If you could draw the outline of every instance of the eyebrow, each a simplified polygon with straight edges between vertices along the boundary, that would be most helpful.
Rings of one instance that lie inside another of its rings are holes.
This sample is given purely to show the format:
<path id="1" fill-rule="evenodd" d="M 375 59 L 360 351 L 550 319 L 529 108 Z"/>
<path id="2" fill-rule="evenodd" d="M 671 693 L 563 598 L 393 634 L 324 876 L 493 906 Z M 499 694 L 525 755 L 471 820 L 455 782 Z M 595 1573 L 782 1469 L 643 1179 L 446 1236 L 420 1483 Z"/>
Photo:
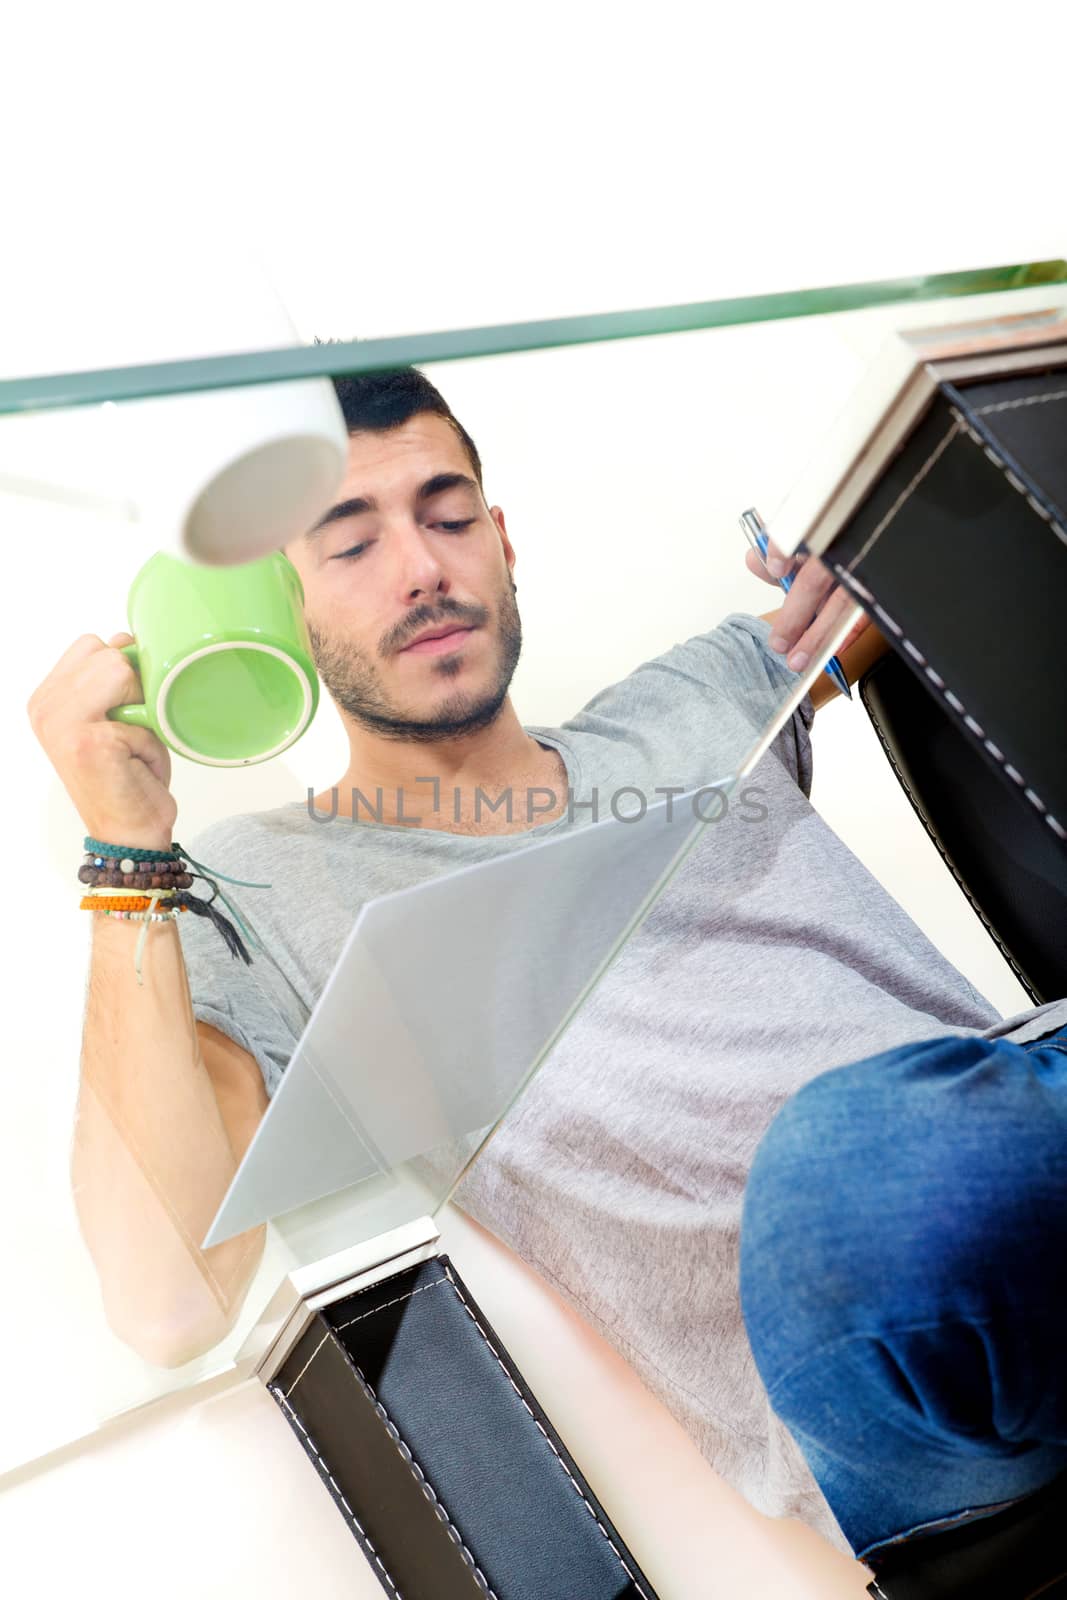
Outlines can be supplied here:
<path id="1" fill-rule="evenodd" d="M 309 546 L 333 523 L 377 510 L 378 504 L 375 498 L 359 496 L 347 499 L 332 506 L 302 537 Z M 464 488 L 479 494 L 478 485 L 474 479 L 465 474 L 454 472 L 441 472 L 423 482 L 416 491 L 416 502 L 424 501 L 453 488 Z"/>

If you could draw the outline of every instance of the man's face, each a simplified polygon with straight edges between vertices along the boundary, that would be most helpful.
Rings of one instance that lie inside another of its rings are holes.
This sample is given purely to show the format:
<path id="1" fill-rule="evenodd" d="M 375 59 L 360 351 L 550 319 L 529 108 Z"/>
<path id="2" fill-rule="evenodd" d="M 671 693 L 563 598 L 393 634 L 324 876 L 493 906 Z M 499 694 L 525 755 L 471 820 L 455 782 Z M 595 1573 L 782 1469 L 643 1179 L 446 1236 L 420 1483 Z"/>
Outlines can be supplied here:
<path id="1" fill-rule="evenodd" d="M 350 437 L 347 473 L 335 499 L 342 510 L 284 548 L 304 583 L 306 620 L 319 674 L 336 704 L 356 722 L 386 737 L 427 742 L 448 739 L 492 724 L 503 705 L 521 651 L 521 627 L 510 573 L 515 559 L 499 508 L 487 509 L 461 440 L 446 419 L 422 412 L 389 432 L 360 432 Z M 447 627 L 465 631 L 411 648 L 421 634 Z"/>

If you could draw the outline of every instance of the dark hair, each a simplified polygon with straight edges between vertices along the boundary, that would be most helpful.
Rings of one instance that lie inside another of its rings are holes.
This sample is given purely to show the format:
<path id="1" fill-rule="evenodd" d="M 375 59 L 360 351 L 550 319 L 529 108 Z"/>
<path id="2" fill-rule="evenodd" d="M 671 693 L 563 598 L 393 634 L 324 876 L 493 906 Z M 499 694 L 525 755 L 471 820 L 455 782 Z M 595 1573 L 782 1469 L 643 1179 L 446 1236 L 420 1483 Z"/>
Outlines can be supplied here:
<path id="1" fill-rule="evenodd" d="M 481 461 L 473 440 L 453 414 L 444 398 L 424 374 L 413 366 L 387 371 L 332 377 L 333 383 L 349 433 L 363 430 L 384 432 L 401 426 L 418 413 L 429 413 L 443 417 L 453 428 L 468 454 L 479 488 L 483 490 Z"/>

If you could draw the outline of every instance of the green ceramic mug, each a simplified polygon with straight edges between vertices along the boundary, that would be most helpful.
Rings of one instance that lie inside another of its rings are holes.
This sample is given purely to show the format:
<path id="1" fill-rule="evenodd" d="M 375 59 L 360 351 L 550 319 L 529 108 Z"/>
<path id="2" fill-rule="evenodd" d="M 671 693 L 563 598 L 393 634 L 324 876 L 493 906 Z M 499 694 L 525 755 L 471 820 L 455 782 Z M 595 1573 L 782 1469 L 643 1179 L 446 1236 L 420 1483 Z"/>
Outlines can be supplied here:
<path id="1" fill-rule="evenodd" d="M 309 727 L 318 705 L 319 685 L 303 611 L 304 596 L 299 574 L 285 555 L 279 550 L 262 559 L 235 565 L 204 567 L 158 551 L 135 576 L 128 597 L 129 630 L 136 643 L 121 648 L 139 674 L 145 703 L 112 707 L 107 718 L 150 729 L 173 751 L 207 766 L 234 767 L 265 761 L 288 749 Z"/>

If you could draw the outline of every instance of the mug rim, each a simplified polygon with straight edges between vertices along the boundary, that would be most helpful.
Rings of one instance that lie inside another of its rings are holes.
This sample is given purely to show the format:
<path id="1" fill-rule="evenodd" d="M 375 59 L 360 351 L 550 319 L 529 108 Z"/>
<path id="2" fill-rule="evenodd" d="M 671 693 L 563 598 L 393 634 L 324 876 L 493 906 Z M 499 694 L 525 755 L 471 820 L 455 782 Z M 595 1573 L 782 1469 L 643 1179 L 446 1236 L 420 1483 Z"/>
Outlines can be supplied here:
<path id="1" fill-rule="evenodd" d="M 175 751 L 198 763 L 216 767 L 243 767 L 270 759 L 291 746 L 307 728 L 314 711 L 312 688 L 306 672 L 288 651 L 276 646 L 254 641 L 233 640 L 216 642 L 202 647 L 184 656 L 169 669 L 159 688 L 154 709 L 166 742 Z M 177 736 L 166 714 L 167 695 L 173 683 L 185 668 L 204 656 L 237 648 L 254 649 L 280 658 L 299 679 L 303 695 L 303 703 L 295 730 L 274 747 L 253 756 L 234 758 L 214 758 L 206 756 L 188 745 Z"/>

